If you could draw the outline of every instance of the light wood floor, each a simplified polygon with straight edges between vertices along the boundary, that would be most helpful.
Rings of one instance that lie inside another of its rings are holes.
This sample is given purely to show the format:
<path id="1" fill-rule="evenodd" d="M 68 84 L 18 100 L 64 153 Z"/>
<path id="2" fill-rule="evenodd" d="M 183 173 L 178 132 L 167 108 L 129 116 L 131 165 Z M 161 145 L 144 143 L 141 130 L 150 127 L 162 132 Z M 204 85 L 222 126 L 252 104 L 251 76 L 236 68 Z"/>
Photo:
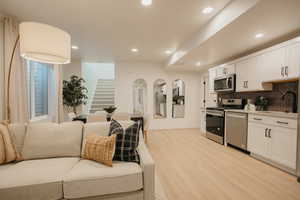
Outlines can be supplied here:
<path id="1" fill-rule="evenodd" d="M 198 129 L 184 129 L 180 130 L 172 130 L 150 131 L 148 135 L 148 146 L 153 157 L 156 163 L 156 170 L 166 194 L 169 200 L 289 200 L 300 199 L 300 186 L 295 177 L 255 159 L 234 149 L 220 145 L 207 139 L 200 133 Z"/>

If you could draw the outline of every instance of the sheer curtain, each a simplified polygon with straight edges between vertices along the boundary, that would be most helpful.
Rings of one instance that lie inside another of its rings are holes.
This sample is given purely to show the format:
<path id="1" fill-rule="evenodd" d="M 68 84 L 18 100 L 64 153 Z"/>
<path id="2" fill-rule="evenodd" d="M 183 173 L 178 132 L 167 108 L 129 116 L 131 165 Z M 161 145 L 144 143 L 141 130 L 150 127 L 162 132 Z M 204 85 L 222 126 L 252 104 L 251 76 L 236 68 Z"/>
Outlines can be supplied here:
<path id="1" fill-rule="evenodd" d="M 58 65 L 53 65 L 51 68 L 50 72 L 49 83 L 49 115 L 51 118 L 53 122 L 60 123 L 64 121 L 64 114 L 62 102 L 62 66 Z"/>
<path id="2" fill-rule="evenodd" d="M 10 104 L 11 112 L 11 123 L 22 123 L 28 121 L 28 110 L 27 95 L 26 66 L 26 62 L 22 59 L 21 59 L 20 55 L 19 44 L 17 47 L 14 58 L 12 66 L 11 80 L 10 91 L 10 102 L 5 102 L 8 94 L 8 80 L 9 64 L 13 49 L 14 44 L 17 38 L 19 32 L 18 29 L 18 23 L 15 19 L 8 17 L 4 17 L 4 73 L 1 74 L 4 81 L 4 93 L 3 100 L 5 108 L 8 103 Z M 5 112 L 4 117 L 7 118 L 7 114 L 6 109 Z"/>

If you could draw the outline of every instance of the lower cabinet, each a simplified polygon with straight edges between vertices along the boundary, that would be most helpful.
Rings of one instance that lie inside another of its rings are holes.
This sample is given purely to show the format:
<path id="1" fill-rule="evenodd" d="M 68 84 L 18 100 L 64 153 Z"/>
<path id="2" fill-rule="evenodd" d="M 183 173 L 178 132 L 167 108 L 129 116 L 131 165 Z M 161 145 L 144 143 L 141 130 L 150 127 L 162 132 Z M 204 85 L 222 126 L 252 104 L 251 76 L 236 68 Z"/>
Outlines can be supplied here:
<path id="1" fill-rule="evenodd" d="M 296 157 L 297 153 L 296 149 L 297 145 L 297 131 L 292 129 L 277 127 L 272 127 L 270 133 L 270 141 L 271 141 L 270 145 L 271 159 L 278 163 L 293 169 L 296 169 Z"/>
<path id="2" fill-rule="evenodd" d="M 286 123 L 283 119 L 270 118 L 271 120 L 265 117 L 260 119 L 259 116 L 254 119 L 259 119 L 257 122 L 251 121 L 248 122 L 248 151 L 262 157 L 275 163 L 285 167 L 293 171 L 296 169 L 297 143 L 297 129 L 288 127 L 291 122 L 290 118 Z M 284 123 L 282 127 L 281 125 L 277 122 Z"/>

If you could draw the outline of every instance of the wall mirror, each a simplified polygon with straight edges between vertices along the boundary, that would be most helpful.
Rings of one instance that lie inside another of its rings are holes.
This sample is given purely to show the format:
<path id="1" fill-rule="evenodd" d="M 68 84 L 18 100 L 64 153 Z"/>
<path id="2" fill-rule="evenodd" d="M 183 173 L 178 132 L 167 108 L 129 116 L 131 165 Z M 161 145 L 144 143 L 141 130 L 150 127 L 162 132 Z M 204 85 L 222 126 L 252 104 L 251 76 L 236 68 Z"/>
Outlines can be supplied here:
<path id="1" fill-rule="evenodd" d="M 154 100 L 154 119 L 159 119 L 166 118 L 167 116 L 167 86 L 166 82 L 162 79 L 159 79 L 154 82 L 154 92 L 153 90 Z"/>
<path id="2" fill-rule="evenodd" d="M 133 86 L 133 113 L 139 115 L 144 115 L 147 111 L 147 85 L 145 80 L 143 79 L 138 79 L 134 81 Z"/>
<path id="3" fill-rule="evenodd" d="M 184 81 L 178 79 L 174 81 L 173 82 L 173 87 L 172 104 L 172 117 L 175 118 L 184 118 L 185 112 L 185 85 Z"/>

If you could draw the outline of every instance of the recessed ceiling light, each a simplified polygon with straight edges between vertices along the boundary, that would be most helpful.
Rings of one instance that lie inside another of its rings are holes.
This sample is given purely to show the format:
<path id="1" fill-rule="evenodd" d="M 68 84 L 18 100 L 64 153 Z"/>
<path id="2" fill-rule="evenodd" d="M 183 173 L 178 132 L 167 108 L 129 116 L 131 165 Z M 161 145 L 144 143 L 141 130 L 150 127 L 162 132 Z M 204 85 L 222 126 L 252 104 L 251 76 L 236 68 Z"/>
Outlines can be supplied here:
<path id="1" fill-rule="evenodd" d="M 197 62 L 196 65 L 196 66 L 200 66 L 201 64 L 201 62 Z"/>
<path id="2" fill-rule="evenodd" d="M 263 33 L 259 33 L 255 35 L 255 38 L 261 38 L 265 35 Z"/>
<path id="3" fill-rule="evenodd" d="M 140 51 L 136 48 L 132 48 L 131 51 L 133 52 L 137 52 Z"/>
<path id="4" fill-rule="evenodd" d="M 215 9 L 211 7 L 207 7 L 205 8 L 201 11 L 205 14 L 208 14 L 212 12 L 212 11 Z"/>
<path id="5" fill-rule="evenodd" d="M 72 45 L 71 48 L 75 50 L 78 50 L 80 48 L 78 46 Z"/>
<path id="6" fill-rule="evenodd" d="M 148 6 L 152 5 L 152 0 L 141 0 L 141 4 L 144 6 Z"/>
<path id="7" fill-rule="evenodd" d="M 173 51 L 171 50 L 167 50 L 166 49 L 165 54 L 169 55 L 172 54 Z"/>

